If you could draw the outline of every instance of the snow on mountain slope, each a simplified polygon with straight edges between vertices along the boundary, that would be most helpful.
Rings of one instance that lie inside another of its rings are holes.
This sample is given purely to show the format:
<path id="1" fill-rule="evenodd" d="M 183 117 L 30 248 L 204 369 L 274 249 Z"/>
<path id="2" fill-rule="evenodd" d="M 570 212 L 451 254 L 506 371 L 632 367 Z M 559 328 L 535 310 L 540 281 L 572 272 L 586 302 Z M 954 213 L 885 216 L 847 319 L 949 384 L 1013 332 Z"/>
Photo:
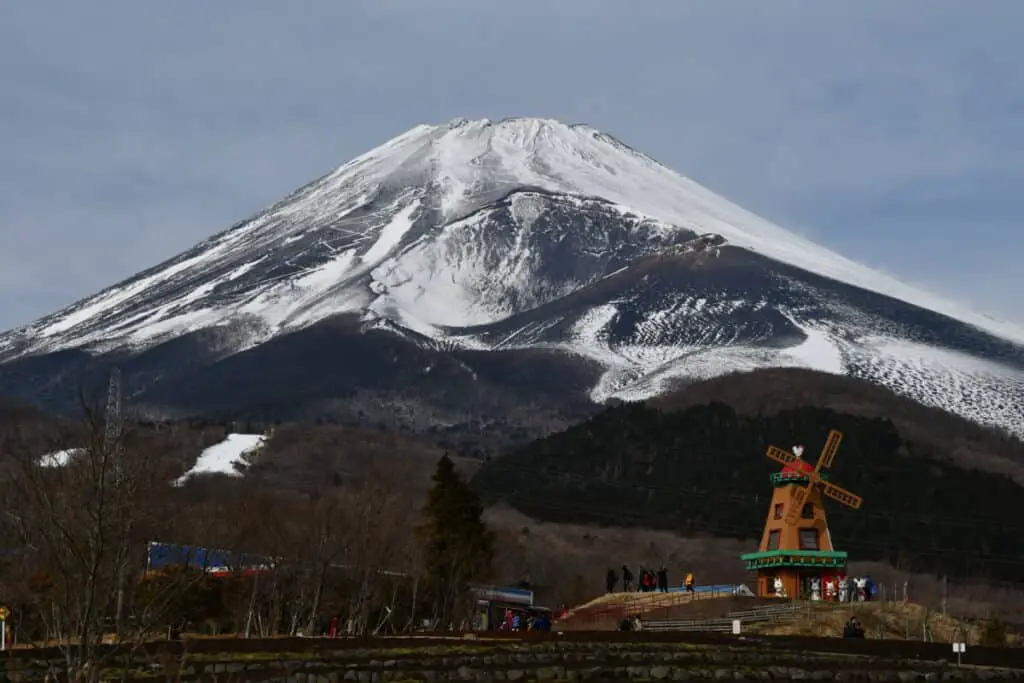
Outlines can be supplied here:
<path id="1" fill-rule="evenodd" d="M 228 434 L 224 440 L 204 450 L 199 456 L 194 466 L 178 479 L 175 483 L 180 485 L 193 476 L 199 474 L 209 474 L 214 473 L 238 477 L 239 473 L 235 466 L 244 463 L 244 457 L 256 452 L 262 448 L 266 439 L 266 435 L 256 434 Z"/>
<path id="2" fill-rule="evenodd" d="M 719 346 L 649 346 L 608 344 L 608 327 L 616 312 L 613 308 L 593 311 L 593 317 L 577 330 L 579 342 L 566 348 L 601 361 L 607 369 L 591 393 L 593 401 L 603 402 L 613 398 L 629 401 L 645 400 L 670 390 L 681 381 L 698 381 L 726 374 L 770 367 L 801 367 L 834 374 L 847 374 L 886 386 L 923 404 L 941 408 L 980 423 L 997 425 L 1024 437 L 1024 372 L 1016 368 L 985 360 L 957 351 L 892 337 L 866 336 L 851 339 L 832 326 L 795 323 L 805 335 L 805 340 L 789 348 L 775 348 L 742 343 Z"/>
<path id="3" fill-rule="evenodd" d="M 613 211 L 659 225 L 665 233 L 717 233 L 733 244 L 800 268 L 935 310 L 1008 338 L 1024 341 L 1024 330 L 944 302 L 837 255 L 744 210 L 591 127 L 538 119 L 510 119 L 498 122 L 458 120 L 444 126 L 419 126 L 355 159 L 261 213 L 172 260 L 1 339 L 0 351 L 27 353 L 90 345 L 144 345 L 203 327 L 245 320 L 256 326 L 240 348 L 338 313 L 369 309 L 400 322 L 419 321 L 419 331 L 434 334 L 433 327 L 491 323 L 517 311 L 483 297 L 488 272 L 461 235 L 486 227 L 486 207 L 520 189 L 536 188 L 568 198 L 599 198 Z M 517 250 L 532 227 L 530 197 L 519 197 L 512 202 L 517 233 L 483 236 L 509 250 L 502 275 L 511 286 L 529 282 L 534 273 L 527 266 L 535 254 Z M 566 282 L 546 295 L 554 298 L 580 283 Z"/>
<path id="4" fill-rule="evenodd" d="M 57 353 L 77 349 L 95 358 L 129 358 L 139 366 L 136 393 L 143 397 L 160 382 L 160 396 L 173 395 L 174 382 L 206 365 L 273 345 L 276 362 L 303 364 L 310 350 L 288 356 L 289 340 L 314 338 L 298 334 L 344 315 L 360 316 L 367 329 L 386 329 L 433 352 L 458 349 L 501 353 L 543 348 L 596 362 L 604 371 L 590 395 L 594 399 L 647 397 L 678 381 L 768 365 L 791 365 L 868 377 L 924 402 L 937 402 L 970 417 L 1024 431 L 1017 415 L 1024 413 L 1024 330 L 938 299 L 849 260 L 755 216 L 594 128 L 540 119 L 509 119 L 497 122 L 457 120 L 441 126 L 419 126 L 362 155 L 261 212 L 168 261 L 26 327 L 0 335 L 0 388 L 13 385 L 12 394 L 38 392 L 40 374 L 71 378 L 87 361 Z M 203 394 L 194 376 L 182 396 Z"/>

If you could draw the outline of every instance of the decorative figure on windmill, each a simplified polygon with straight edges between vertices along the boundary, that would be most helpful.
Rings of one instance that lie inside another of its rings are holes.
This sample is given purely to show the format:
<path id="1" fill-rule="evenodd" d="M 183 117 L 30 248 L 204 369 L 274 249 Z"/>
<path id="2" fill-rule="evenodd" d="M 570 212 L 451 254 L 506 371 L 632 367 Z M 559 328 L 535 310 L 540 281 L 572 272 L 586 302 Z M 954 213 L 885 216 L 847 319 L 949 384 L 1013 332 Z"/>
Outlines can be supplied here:
<path id="1" fill-rule="evenodd" d="M 778 596 L 811 597 L 816 593 L 820 600 L 823 575 L 845 575 L 847 554 L 834 549 L 823 505 L 824 498 L 829 498 L 855 510 L 862 505 L 862 498 L 829 482 L 825 470 L 833 465 L 843 435 L 834 429 L 829 434 L 821 454 L 813 467 L 803 459 L 804 446 L 794 445 L 791 453 L 770 445 L 766 456 L 783 466 L 782 470 L 770 476 L 774 489 L 767 519 L 758 551 L 740 556 L 748 568 L 758 573 L 758 595 L 762 597 Z M 782 591 L 776 590 L 777 582 L 782 582 Z"/>
<path id="2" fill-rule="evenodd" d="M 858 577 L 854 580 L 856 588 L 856 601 L 860 602 L 864 602 L 866 597 L 866 579 L 863 577 Z"/>
<path id="3" fill-rule="evenodd" d="M 825 601 L 834 602 L 836 598 L 837 588 L 837 583 L 835 577 L 830 577 L 826 580 L 824 589 L 825 591 Z"/>
<path id="4" fill-rule="evenodd" d="M 821 579 L 816 576 L 811 578 L 810 584 L 811 586 L 811 594 L 810 599 L 813 601 L 821 601 Z"/>
<path id="5" fill-rule="evenodd" d="M 782 598 L 786 598 L 785 586 L 782 579 L 779 577 L 774 577 L 773 587 L 775 596 Z"/>
<path id="6" fill-rule="evenodd" d="M 848 602 L 849 596 L 849 581 L 848 577 L 844 576 L 840 579 L 839 586 L 839 602 L 844 603 Z"/>

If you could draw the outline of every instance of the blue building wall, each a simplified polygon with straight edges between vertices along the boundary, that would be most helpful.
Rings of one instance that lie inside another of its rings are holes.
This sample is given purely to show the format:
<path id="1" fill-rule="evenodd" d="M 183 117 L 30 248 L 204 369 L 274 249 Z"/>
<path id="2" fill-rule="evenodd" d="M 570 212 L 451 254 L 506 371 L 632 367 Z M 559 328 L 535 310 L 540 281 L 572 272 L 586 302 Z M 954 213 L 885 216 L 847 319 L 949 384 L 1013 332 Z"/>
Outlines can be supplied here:
<path id="1" fill-rule="evenodd" d="M 248 568 L 268 564 L 267 559 L 256 555 L 237 553 L 230 551 L 178 544 L 158 542 L 149 542 L 147 552 L 147 569 L 154 570 L 174 566 L 184 566 L 204 570 L 216 567 L 225 567 L 235 569 Z"/>

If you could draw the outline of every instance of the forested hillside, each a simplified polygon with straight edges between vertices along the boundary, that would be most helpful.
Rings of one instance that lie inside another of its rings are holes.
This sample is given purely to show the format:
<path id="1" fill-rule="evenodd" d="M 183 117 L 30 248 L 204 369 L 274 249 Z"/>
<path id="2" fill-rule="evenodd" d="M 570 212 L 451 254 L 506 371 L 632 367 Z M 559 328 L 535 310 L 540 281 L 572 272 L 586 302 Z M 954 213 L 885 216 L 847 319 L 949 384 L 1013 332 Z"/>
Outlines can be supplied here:
<path id="1" fill-rule="evenodd" d="M 484 464 L 473 482 L 490 504 L 501 500 L 535 518 L 552 521 L 627 525 L 749 539 L 759 538 L 771 493 L 769 475 L 779 467 L 764 456 L 767 446 L 807 445 L 807 458 L 813 463 L 829 429 L 840 429 L 846 437 L 829 477 L 836 483 L 865 497 L 863 509 L 853 512 L 836 504 L 828 507 L 834 543 L 857 559 L 889 561 L 905 569 L 979 580 L 1024 580 L 1024 489 L 1006 475 L 959 467 L 932 443 L 907 441 L 891 421 L 808 407 L 785 410 L 775 414 L 742 415 L 726 404 L 712 403 L 675 411 L 636 404 L 613 407 L 588 421 Z"/>

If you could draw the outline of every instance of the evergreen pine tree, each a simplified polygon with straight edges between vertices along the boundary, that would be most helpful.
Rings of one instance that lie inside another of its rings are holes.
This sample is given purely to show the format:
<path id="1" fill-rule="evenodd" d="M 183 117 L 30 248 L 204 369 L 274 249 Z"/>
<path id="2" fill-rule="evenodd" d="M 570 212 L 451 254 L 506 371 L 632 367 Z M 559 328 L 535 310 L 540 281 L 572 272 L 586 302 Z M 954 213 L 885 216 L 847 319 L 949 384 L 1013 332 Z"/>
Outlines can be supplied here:
<path id="1" fill-rule="evenodd" d="M 469 591 L 470 583 L 490 578 L 494 551 L 494 536 L 482 519 L 483 507 L 479 498 L 456 469 L 451 459 L 446 454 L 438 463 L 423 514 L 424 523 L 420 530 L 424 549 L 424 580 L 431 593 L 434 606 L 434 617 L 442 628 L 456 627 L 461 618 L 468 617 L 465 610 L 473 604 Z"/>

